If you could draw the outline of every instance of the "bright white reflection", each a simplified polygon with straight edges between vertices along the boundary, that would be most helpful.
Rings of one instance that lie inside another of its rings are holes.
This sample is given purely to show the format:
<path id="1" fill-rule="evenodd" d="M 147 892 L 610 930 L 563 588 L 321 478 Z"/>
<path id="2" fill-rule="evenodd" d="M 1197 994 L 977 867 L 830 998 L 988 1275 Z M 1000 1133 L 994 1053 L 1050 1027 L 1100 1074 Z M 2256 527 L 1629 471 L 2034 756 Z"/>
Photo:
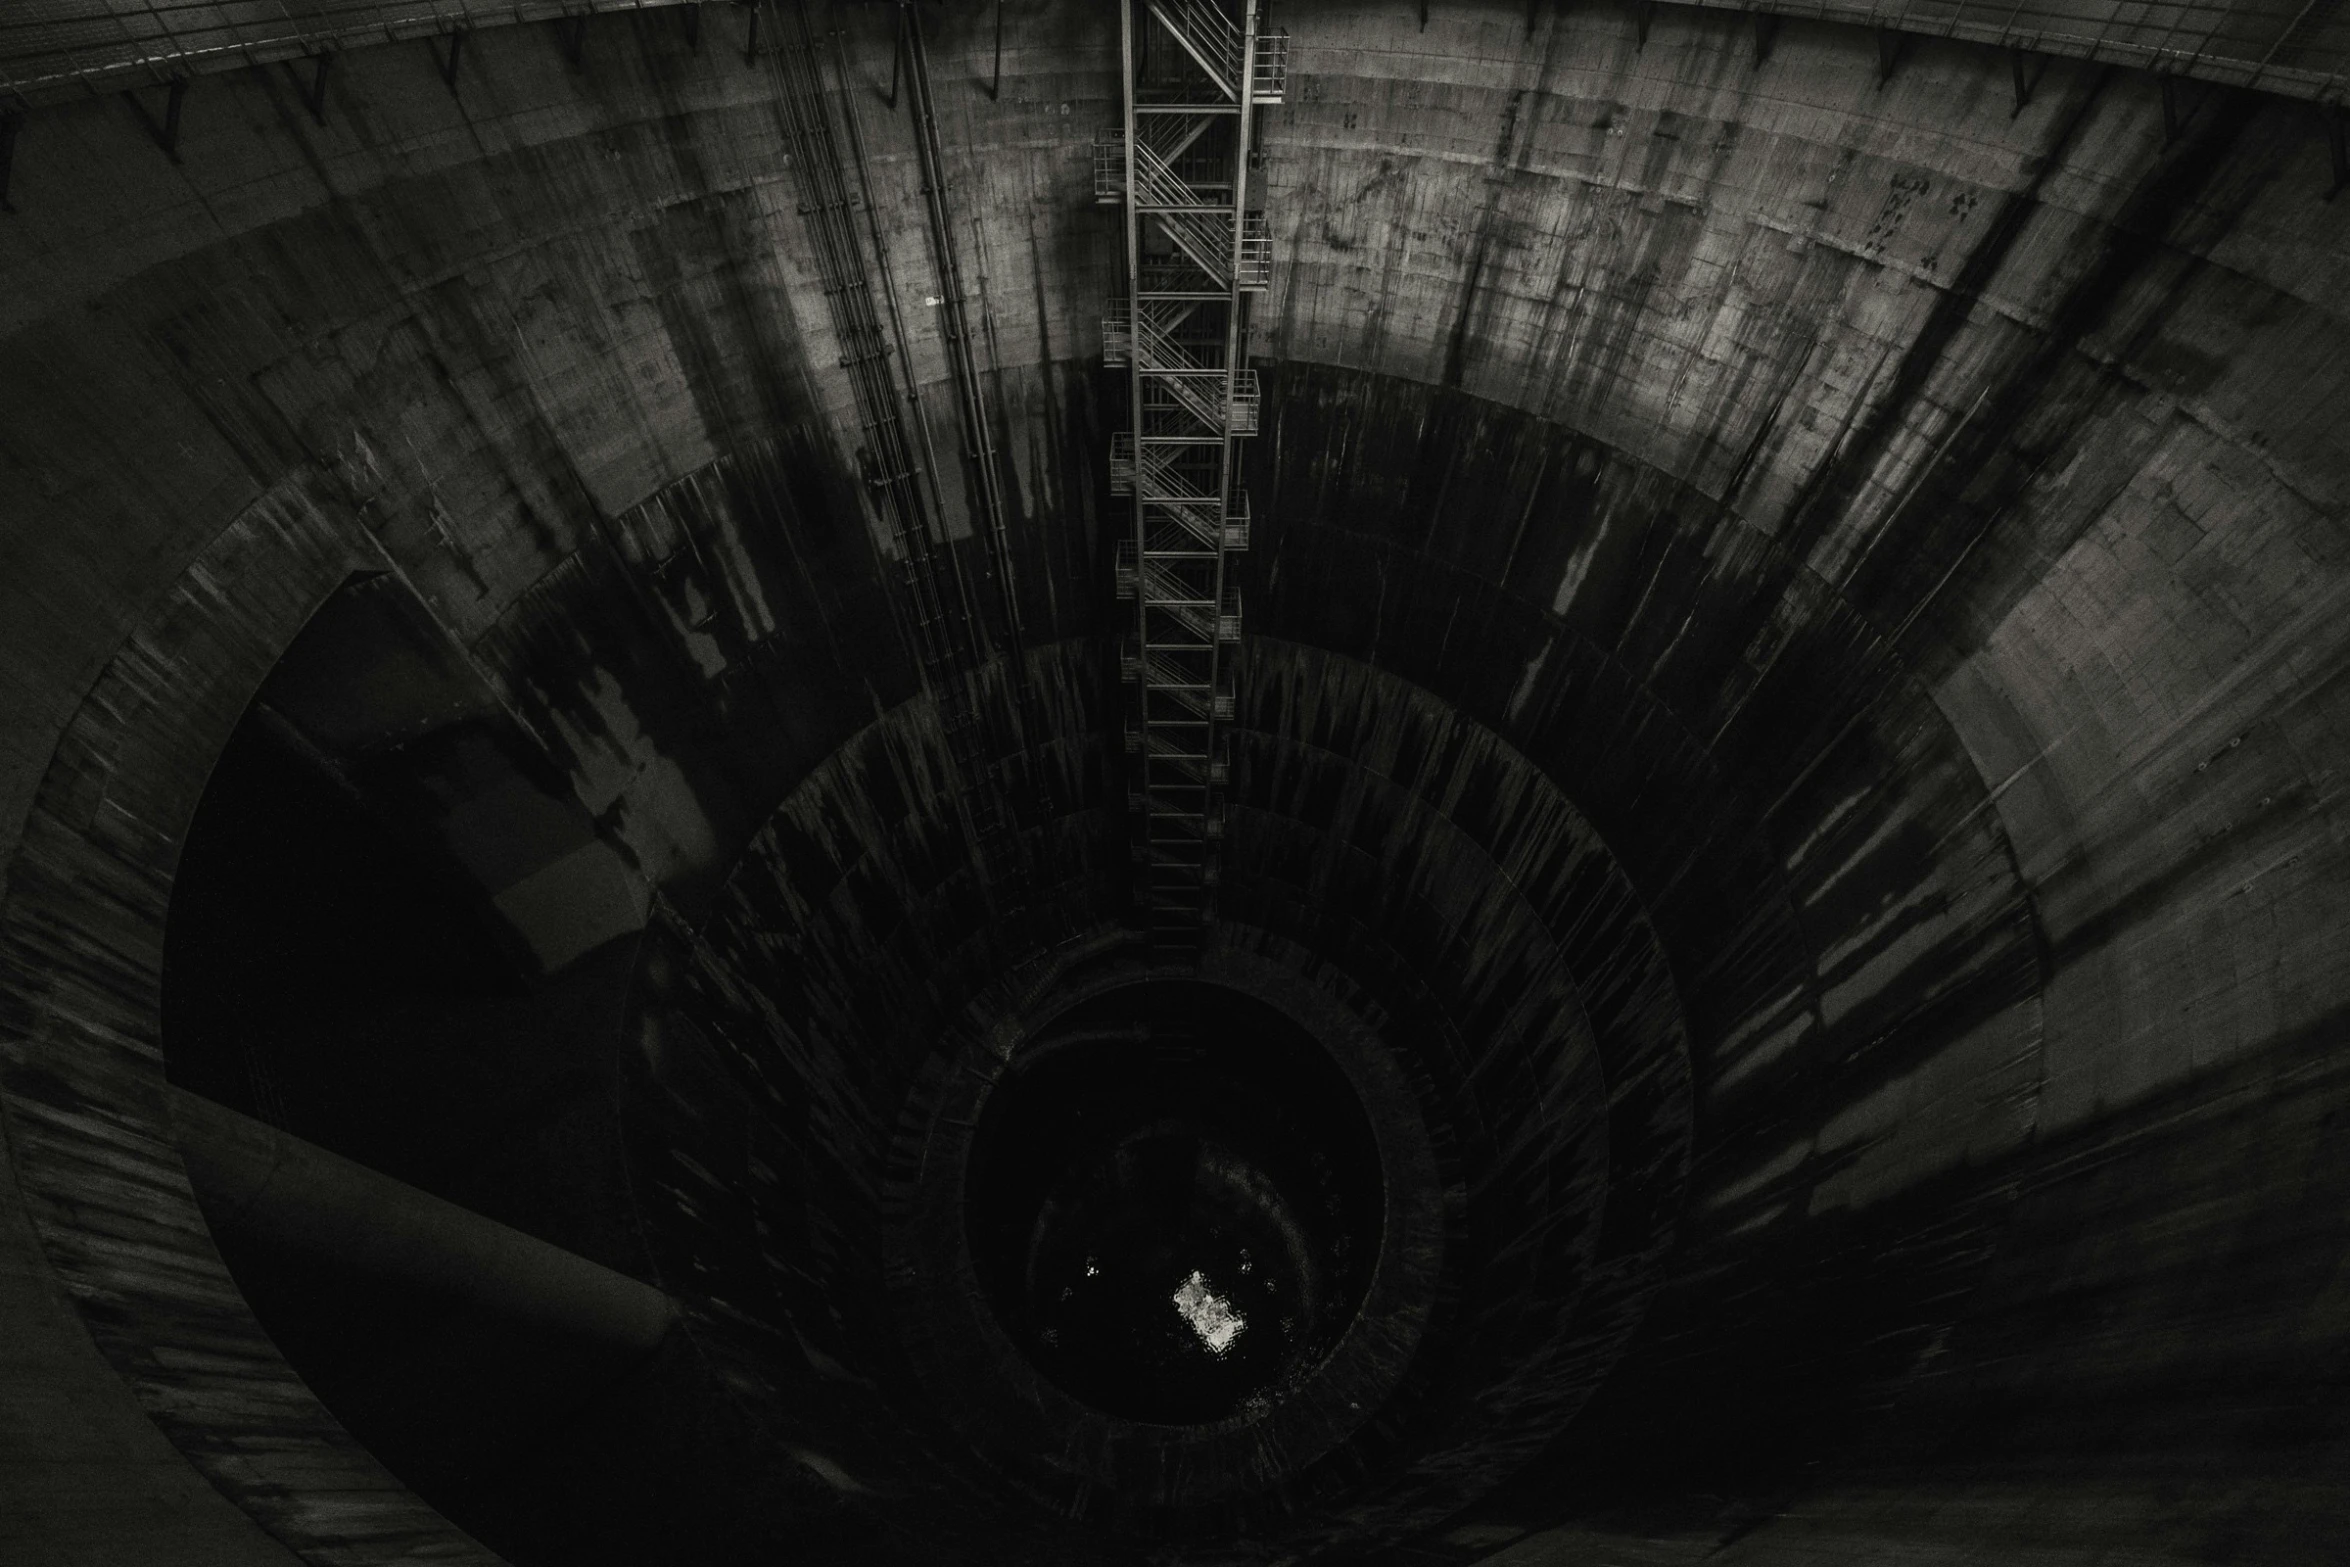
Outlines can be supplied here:
<path id="1" fill-rule="evenodd" d="M 1245 1319 L 1233 1309 L 1229 1301 L 1213 1293 L 1203 1273 L 1195 1269 L 1175 1292 L 1172 1299 L 1178 1310 L 1212 1353 L 1222 1356 L 1245 1327 Z"/>

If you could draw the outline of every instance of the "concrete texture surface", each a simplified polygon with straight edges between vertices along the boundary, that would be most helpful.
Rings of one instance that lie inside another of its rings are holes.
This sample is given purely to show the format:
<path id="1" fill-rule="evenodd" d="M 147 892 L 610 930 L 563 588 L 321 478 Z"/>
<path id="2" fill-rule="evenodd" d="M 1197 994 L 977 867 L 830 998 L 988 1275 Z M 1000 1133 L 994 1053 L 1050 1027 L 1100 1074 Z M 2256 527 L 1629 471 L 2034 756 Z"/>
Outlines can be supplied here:
<path id="1" fill-rule="evenodd" d="M 1442 1443 L 1422 1453 L 1435 1512 L 1474 1501 L 1414 1561 L 2323 1562 L 2350 1536 L 2349 864 L 2340 799 L 2349 754 L 2350 218 L 2308 105 L 2192 84 L 2171 127 L 2153 76 L 2050 57 L 2020 111 L 2000 51 L 1920 40 L 1883 83 L 1868 31 L 1790 19 L 1759 64 L 1745 17 L 1663 7 L 1642 44 L 1629 8 L 1378 7 L 1290 0 L 1294 77 L 1262 140 L 1277 269 L 1253 345 L 1265 382 L 1229 912 L 1270 949 L 1380 954 L 1385 1006 L 1474 1041 L 1594 1010 L 1593 958 L 1569 963 L 1601 863 L 1630 890 L 1674 988 L 1679 1097 L 1655 1101 L 1669 1245 L 1621 1233 L 1626 1307 L 1557 1416 L 1449 1490 Z M 409 727 L 337 737 L 330 695 L 303 732 L 435 780 L 434 828 L 548 969 L 612 939 L 682 944 L 756 910 L 722 980 L 788 953 L 829 1048 L 917 1040 L 1008 956 L 953 823 L 942 734 L 896 618 L 894 549 L 857 477 L 855 416 L 801 223 L 772 67 L 717 38 L 694 51 L 668 17 L 595 17 L 574 69 L 547 27 L 479 28 L 451 93 L 421 41 L 344 51 L 323 125 L 277 68 L 199 78 L 171 161 L 120 99 L 42 105 L 21 135 L 0 255 L 0 1355 L 0 1550 L 34 1563 L 495 1560 L 371 1457 L 270 1343 L 210 1240 L 165 1116 L 161 968 L 174 865 L 217 755 L 318 606 L 372 576 L 430 627 Z M 957 203 L 990 320 L 1030 644 L 1032 749 L 998 759 L 1031 843 L 1046 926 L 1093 929 L 1118 832 L 1106 679 L 1109 396 L 1093 371 L 1116 228 L 1091 202 L 1090 135 L 1115 115 L 1114 30 L 1088 5 L 1008 5 L 1000 92 L 987 12 L 942 14 L 932 35 Z M 947 406 L 917 170 L 880 17 L 849 11 L 848 49 L 924 398 Z M 871 1147 L 824 1124 L 782 1138 L 869 1193 Z M 449 738 L 459 717 L 516 737 L 497 766 Z M 646 1201 L 655 1252 L 692 1251 L 668 1206 Z"/>

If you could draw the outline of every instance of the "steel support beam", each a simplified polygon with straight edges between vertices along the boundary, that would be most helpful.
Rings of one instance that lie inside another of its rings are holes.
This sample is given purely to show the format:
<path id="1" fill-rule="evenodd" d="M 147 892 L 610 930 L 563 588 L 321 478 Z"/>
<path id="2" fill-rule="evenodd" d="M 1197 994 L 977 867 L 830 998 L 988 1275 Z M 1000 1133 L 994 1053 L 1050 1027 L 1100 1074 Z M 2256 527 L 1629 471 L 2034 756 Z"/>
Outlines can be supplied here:
<path id="1" fill-rule="evenodd" d="M 173 164 L 181 162 L 177 149 L 180 131 L 182 109 L 187 86 L 186 78 L 180 77 L 169 81 L 163 118 L 158 122 L 134 89 L 124 94 L 153 140 Z"/>

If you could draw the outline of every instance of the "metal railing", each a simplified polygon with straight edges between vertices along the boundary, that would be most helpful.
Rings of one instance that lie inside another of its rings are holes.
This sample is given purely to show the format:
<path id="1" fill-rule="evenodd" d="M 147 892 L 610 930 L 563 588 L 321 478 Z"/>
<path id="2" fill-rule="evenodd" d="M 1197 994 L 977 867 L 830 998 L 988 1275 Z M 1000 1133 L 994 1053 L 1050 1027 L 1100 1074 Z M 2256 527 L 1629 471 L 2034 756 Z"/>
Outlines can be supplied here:
<path id="1" fill-rule="evenodd" d="M 1245 552 L 1250 548 L 1252 529 L 1251 507 L 1248 492 L 1244 489 L 1236 489 L 1227 505 L 1221 525 L 1223 548 L 1230 552 Z"/>
<path id="2" fill-rule="evenodd" d="M 1094 200 L 1101 205 L 1120 205 L 1125 201 L 1127 186 L 1125 140 L 1122 128 L 1113 127 L 1097 133 L 1092 146 Z"/>
<path id="3" fill-rule="evenodd" d="M 1257 374 L 1254 370 L 1240 369 L 1233 373 L 1226 412 L 1227 427 L 1234 436 L 1249 436 L 1257 433 L 1261 395 Z"/>
<path id="4" fill-rule="evenodd" d="M 1255 59 L 1252 74 L 1251 95 L 1256 102 L 1269 105 L 1285 103 L 1288 62 L 1289 34 L 1285 31 L 1259 33 L 1255 41 Z"/>
<path id="5" fill-rule="evenodd" d="M 1242 29 L 1211 0 L 1149 0 L 1150 16 L 1193 60 L 1223 99 L 1236 99 L 1241 89 L 1242 63 L 1250 57 L 1244 46 Z"/>
<path id="6" fill-rule="evenodd" d="M 1261 211 L 1244 215 L 1239 242 L 1240 253 L 1235 280 L 1237 289 L 1249 292 L 1264 292 L 1270 289 L 1272 262 L 1272 245 L 1267 218 Z"/>

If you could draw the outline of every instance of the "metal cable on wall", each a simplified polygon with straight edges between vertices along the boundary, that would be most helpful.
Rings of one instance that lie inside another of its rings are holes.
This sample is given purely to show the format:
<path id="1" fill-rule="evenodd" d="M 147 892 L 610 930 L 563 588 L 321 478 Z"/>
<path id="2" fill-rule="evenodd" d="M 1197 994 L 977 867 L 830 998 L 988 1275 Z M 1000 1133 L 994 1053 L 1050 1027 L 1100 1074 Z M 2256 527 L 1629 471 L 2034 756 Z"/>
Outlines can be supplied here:
<path id="1" fill-rule="evenodd" d="M 902 387 L 891 363 L 910 359 L 877 217 L 855 105 L 844 96 L 841 134 L 835 132 L 822 59 L 803 4 L 791 7 L 791 37 L 764 53 L 786 118 L 817 275 L 841 348 L 863 442 L 857 460 L 897 551 L 906 637 L 919 661 L 957 772 L 958 807 L 992 901 L 1007 910 L 1019 908 L 1027 879 L 1017 862 L 994 759 L 1013 747 L 978 688 L 978 674 L 990 658 L 986 629 L 975 611 L 962 562 L 940 527 L 937 465 L 927 419 L 909 367 Z M 852 214 L 863 208 L 873 251 L 869 262 Z M 845 81 L 845 63 L 836 33 L 834 66 Z"/>

